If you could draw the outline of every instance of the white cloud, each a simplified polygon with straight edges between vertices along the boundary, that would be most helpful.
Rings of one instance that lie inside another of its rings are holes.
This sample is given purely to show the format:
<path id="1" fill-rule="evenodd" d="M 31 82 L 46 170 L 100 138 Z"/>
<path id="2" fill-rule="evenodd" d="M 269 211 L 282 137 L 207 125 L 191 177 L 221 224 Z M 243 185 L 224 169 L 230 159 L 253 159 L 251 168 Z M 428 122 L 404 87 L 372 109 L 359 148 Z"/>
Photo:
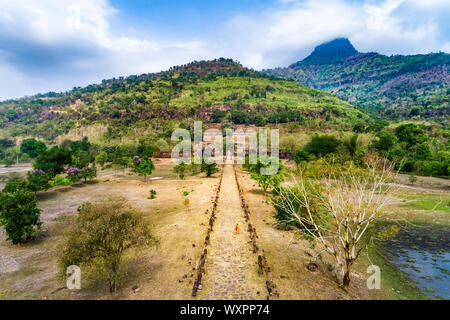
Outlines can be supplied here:
<path id="1" fill-rule="evenodd" d="M 341 0 L 308 1 L 280 0 L 285 6 L 281 9 L 272 9 L 258 15 L 250 16 L 237 15 L 228 23 L 227 32 L 235 42 L 233 46 L 242 62 L 256 68 L 272 67 L 289 64 L 303 58 L 312 51 L 315 46 L 325 41 L 338 37 L 346 37 L 350 39 L 357 49 L 364 52 L 371 51 L 377 51 L 386 54 L 404 54 L 425 53 L 447 49 L 442 45 L 447 39 L 449 30 L 445 33 L 445 26 L 448 22 L 448 15 L 449 1 L 435 0 L 430 2 L 423 0 L 388 0 L 375 2 L 370 0 L 360 3 Z"/>
<path id="2" fill-rule="evenodd" d="M 359 51 L 376 51 L 386 54 L 399 54 L 426 53 L 432 51 L 450 52 L 448 13 L 450 9 L 450 0 L 388 0 L 359 2 L 348 0 L 325 0 L 321 1 L 279 0 L 264 12 L 238 13 L 221 25 L 208 27 L 214 31 L 214 38 L 202 38 L 201 34 L 191 39 L 180 38 L 176 33 L 161 40 L 139 32 L 129 25 L 116 28 L 111 25 L 122 15 L 106 0 L 0 0 L 0 100 L 39 92 L 67 90 L 74 86 L 82 86 L 115 76 L 155 72 L 195 60 L 228 57 L 241 61 L 244 65 L 258 69 L 287 65 L 307 56 L 316 45 L 337 37 L 348 37 Z"/>
<path id="3" fill-rule="evenodd" d="M 116 35 L 111 29 L 109 21 L 118 13 L 106 0 L 67 0 L 63 1 L 53 0 L 24 0 L 20 1 L 8 0 L 0 0 L 0 53 L 0 100 L 3 99 L 52 90 L 59 91 L 69 89 L 73 86 L 86 85 L 109 77 L 159 71 L 174 65 L 188 62 L 195 59 L 211 57 L 204 42 L 195 39 L 191 41 L 158 41 L 154 39 L 138 38 L 131 27 L 127 35 Z M 42 56 L 36 57 L 35 52 Z"/>

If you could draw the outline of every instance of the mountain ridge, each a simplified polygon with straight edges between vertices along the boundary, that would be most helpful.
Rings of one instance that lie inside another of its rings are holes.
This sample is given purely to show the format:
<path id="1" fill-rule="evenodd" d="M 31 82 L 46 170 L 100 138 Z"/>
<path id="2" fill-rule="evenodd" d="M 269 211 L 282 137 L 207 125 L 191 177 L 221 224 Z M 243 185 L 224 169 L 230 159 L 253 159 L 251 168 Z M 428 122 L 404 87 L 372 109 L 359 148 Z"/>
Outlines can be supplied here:
<path id="1" fill-rule="evenodd" d="M 349 104 L 328 93 L 305 87 L 293 81 L 278 79 L 244 67 L 233 60 L 220 58 L 210 61 L 196 61 L 185 65 L 173 67 L 164 72 L 104 80 L 99 84 L 91 85 L 61 93 L 43 94 L 0 103 L 0 135 L 2 130 L 11 136 L 28 135 L 43 137 L 50 141 L 78 126 L 101 122 L 108 126 L 112 135 L 119 136 L 125 132 L 133 129 L 139 123 L 153 123 L 157 131 L 172 121 L 184 122 L 184 127 L 189 126 L 189 121 L 196 119 L 212 122 L 219 122 L 225 119 L 235 124 L 249 124 L 264 125 L 268 123 L 283 123 L 293 121 L 317 121 L 351 130 L 356 121 L 369 121 L 369 117 Z M 162 134 L 170 132 L 174 128 L 169 125 Z"/>
<path id="2" fill-rule="evenodd" d="M 341 54 L 335 59 L 324 60 L 318 49 L 325 45 L 329 52 L 330 46 L 335 40 L 318 46 L 307 58 L 292 64 L 288 67 L 263 70 L 267 75 L 293 80 L 309 87 L 329 92 L 342 99 L 362 109 L 372 111 L 378 115 L 390 118 L 408 118 L 413 116 L 432 117 L 446 117 L 450 111 L 449 103 L 450 67 L 450 55 L 446 53 L 437 53 L 410 55 L 397 55 L 387 56 L 375 52 L 363 53 L 352 51 L 353 45 L 346 39 L 341 38 L 339 42 L 347 46 L 346 54 Z"/>

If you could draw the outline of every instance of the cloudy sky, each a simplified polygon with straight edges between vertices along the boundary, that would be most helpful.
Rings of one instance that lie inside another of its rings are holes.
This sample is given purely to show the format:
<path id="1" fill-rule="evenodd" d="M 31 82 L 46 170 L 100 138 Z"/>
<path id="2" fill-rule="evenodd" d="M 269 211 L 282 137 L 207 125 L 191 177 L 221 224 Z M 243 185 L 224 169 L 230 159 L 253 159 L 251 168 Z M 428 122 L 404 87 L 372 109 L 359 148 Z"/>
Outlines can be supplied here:
<path id="1" fill-rule="evenodd" d="M 165 70 L 171 66 L 198 60 L 220 57 L 228 57 L 239 61 L 246 66 L 258 69 L 288 65 L 307 56 L 317 44 L 339 37 L 347 37 L 360 52 L 376 51 L 387 55 L 438 52 L 450 52 L 450 0 L 323 0 L 319 1 L 303 0 L 151 0 L 0 0 L 0 100 L 53 91 L 64 91 L 76 86 L 83 86 L 109 78 Z"/>

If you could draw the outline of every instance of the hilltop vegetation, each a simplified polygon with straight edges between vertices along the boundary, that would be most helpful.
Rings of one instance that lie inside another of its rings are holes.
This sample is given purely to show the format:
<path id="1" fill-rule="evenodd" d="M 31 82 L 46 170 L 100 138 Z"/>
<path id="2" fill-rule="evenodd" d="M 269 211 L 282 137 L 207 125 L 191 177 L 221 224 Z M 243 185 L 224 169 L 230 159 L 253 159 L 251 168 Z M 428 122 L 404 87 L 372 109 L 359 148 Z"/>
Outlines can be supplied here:
<path id="1" fill-rule="evenodd" d="M 235 123 L 242 123 L 262 125 L 269 123 L 281 123 L 308 119 L 325 120 L 332 124 L 350 128 L 359 118 L 368 121 L 369 117 L 358 111 L 350 105 L 327 93 L 304 87 L 294 82 L 272 78 L 246 68 L 231 60 L 222 58 L 217 60 L 196 62 L 183 66 L 173 68 L 165 72 L 107 80 L 100 84 L 79 88 L 63 93 L 47 93 L 15 100 L 6 101 L 0 104 L 0 125 L 10 136 L 27 135 L 37 136 L 49 141 L 75 127 L 100 122 L 109 127 L 109 133 L 114 136 L 123 135 L 137 123 L 142 121 L 157 120 L 160 125 L 171 120 L 181 120 L 188 123 L 189 119 L 200 119 L 205 121 L 218 122 L 227 119 Z"/>
<path id="2" fill-rule="evenodd" d="M 403 118 L 418 117 L 447 119 L 450 111 L 449 89 L 450 79 L 450 55 L 445 53 L 437 53 L 414 55 L 401 55 L 387 56 L 376 53 L 358 53 L 347 39 L 337 39 L 328 43 L 318 46 L 310 56 L 285 68 L 278 68 L 270 70 L 264 70 L 266 74 L 296 81 L 304 85 L 329 92 L 353 104 L 361 109 L 368 110 L 378 115 L 389 118 Z"/>

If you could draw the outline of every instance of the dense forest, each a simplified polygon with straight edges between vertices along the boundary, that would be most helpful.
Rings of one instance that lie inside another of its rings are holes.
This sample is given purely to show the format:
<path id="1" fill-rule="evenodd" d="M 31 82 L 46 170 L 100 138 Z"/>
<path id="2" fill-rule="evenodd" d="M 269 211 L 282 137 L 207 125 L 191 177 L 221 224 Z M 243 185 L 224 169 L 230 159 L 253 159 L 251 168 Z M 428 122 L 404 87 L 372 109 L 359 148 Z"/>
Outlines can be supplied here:
<path id="1" fill-rule="evenodd" d="M 387 56 L 373 52 L 369 53 L 358 53 L 348 39 L 337 39 L 317 47 L 310 56 L 285 68 L 279 68 L 263 71 L 268 75 L 291 79 L 309 87 L 327 91 L 345 100 L 362 109 L 372 112 L 376 115 L 391 119 L 420 117 L 448 120 L 448 115 L 450 111 L 449 89 L 450 81 L 450 55 L 446 53 L 435 53 L 415 55 L 401 55 Z"/>
<path id="2" fill-rule="evenodd" d="M 357 120 L 369 121 L 369 117 L 348 104 L 330 94 L 302 86 L 292 81 L 276 79 L 246 68 L 231 60 L 222 58 L 217 60 L 196 62 L 172 68 L 168 71 L 116 79 L 104 80 L 101 84 L 78 88 L 62 93 L 48 93 L 0 103 L 0 126 L 7 135 L 16 136 L 22 135 L 39 137 L 49 141 L 75 127 L 100 122 L 105 124 L 118 134 L 129 129 L 137 122 L 157 119 L 161 122 L 175 120 L 201 119 L 207 122 L 220 122 L 225 118 L 236 124 L 249 124 L 284 123 L 292 121 L 301 122 L 306 119 L 321 119 L 337 126 L 350 129 Z"/>

